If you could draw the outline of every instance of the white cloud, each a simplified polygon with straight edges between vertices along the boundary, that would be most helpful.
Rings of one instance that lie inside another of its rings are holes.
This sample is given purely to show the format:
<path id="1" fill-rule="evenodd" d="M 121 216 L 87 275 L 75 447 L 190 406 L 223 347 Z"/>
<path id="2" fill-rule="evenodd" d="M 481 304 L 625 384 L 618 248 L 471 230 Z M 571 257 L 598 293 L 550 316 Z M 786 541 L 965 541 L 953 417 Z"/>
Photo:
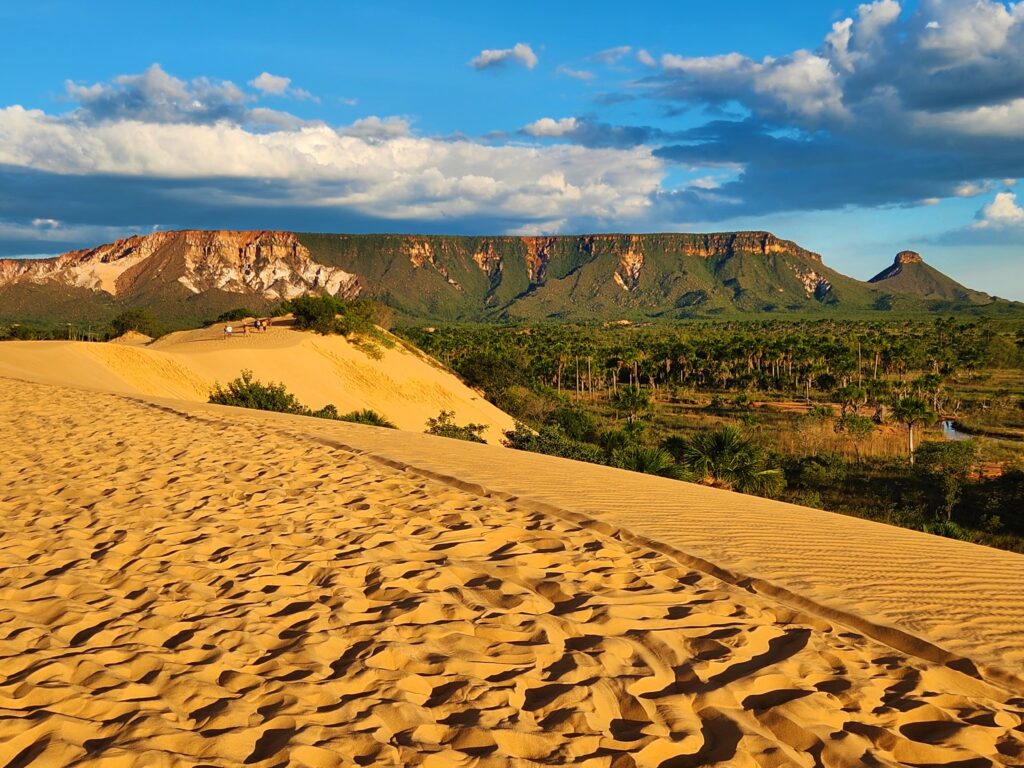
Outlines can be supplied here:
<path id="1" fill-rule="evenodd" d="M 594 73 L 586 70 L 576 70 L 563 65 L 559 65 L 556 70 L 556 73 L 575 79 L 582 81 L 589 81 L 594 79 L 595 77 Z"/>
<path id="2" fill-rule="evenodd" d="M 1024 123 L 1024 98 L 1018 98 L 999 104 L 940 112 L 918 112 L 913 115 L 915 124 L 920 128 L 946 132 L 951 131 L 964 135 L 984 137 L 1017 139 L 1021 138 L 1021 127 Z"/>
<path id="3" fill-rule="evenodd" d="M 875 2 L 863 4 L 858 7 L 858 23 L 856 27 L 856 34 L 858 45 L 864 47 L 879 41 L 885 29 L 891 25 L 899 18 L 901 11 L 901 5 L 894 0 L 878 0 Z"/>
<path id="4" fill-rule="evenodd" d="M 537 64 L 539 60 L 530 45 L 521 42 L 508 49 L 485 49 L 468 63 L 475 69 L 480 70 L 503 66 L 510 62 L 520 64 L 531 71 Z"/>
<path id="5" fill-rule="evenodd" d="M 219 201 L 252 205 L 297 205 L 313 208 L 335 208 L 378 218 L 428 220 L 461 217 L 497 218 L 523 225 L 547 221 L 629 222 L 647 216 L 664 174 L 663 164 L 649 148 L 595 149 L 563 144 L 549 147 L 509 145 L 501 146 L 414 136 L 401 118 L 368 118 L 341 129 L 316 124 L 261 132 L 225 122 L 210 124 L 171 124 L 128 120 L 96 122 L 63 119 L 15 106 L 0 110 L 0 164 L 65 175 L 111 174 L 160 179 L 199 179 Z M 273 186 L 231 184 L 230 180 L 281 181 Z"/>
<path id="6" fill-rule="evenodd" d="M 410 126 L 408 121 L 403 118 L 392 116 L 381 118 L 377 116 L 369 116 L 356 120 L 351 124 L 338 130 L 339 135 L 354 136 L 368 140 L 379 140 L 396 138 L 410 135 Z"/>
<path id="7" fill-rule="evenodd" d="M 249 85 L 266 94 L 279 95 L 283 95 L 288 89 L 291 83 L 291 79 L 287 77 L 273 75 L 265 71 L 257 77 L 249 81 Z"/>
<path id="8" fill-rule="evenodd" d="M 831 48 L 833 60 L 844 70 L 848 72 L 854 71 L 854 58 L 849 49 L 853 23 L 852 17 L 833 23 L 831 32 L 827 34 L 825 40 L 827 45 Z"/>
<path id="9" fill-rule="evenodd" d="M 946 0 L 929 0 L 925 4 L 928 15 L 934 18 L 934 25 L 928 24 L 918 43 L 921 49 L 945 55 L 949 60 L 960 61 L 974 59 L 1000 50 L 1007 44 L 1012 28 L 1024 22 L 1024 4 L 1015 3 L 1008 7 L 1004 3 L 991 0 L 974 0 L 970 2 L 950 2 Z"/>
<path id="10" fill-rule="evenodd" d="M 185 81 L 168 74 L 156 63 L 140 74 L 119 75 L 110 82 L 85 85 L 67 81 L 66 90 L 69 97 L 79 104 L 76 114 L 77 119 L 93 121 L 138 120 L 149 122 L 180 123 L 210 123 L 221 121 L 240 123 L 256 123 L 279 126 L 300 122 L 297 118 L 285 112 L 262 108 L 250 109 L 248 104 L 254 99 L 231 81 L 221 81 L 203 77 Z M 288 94 L 300 98 L 310 98 L 309 94 L 299 89 L 290 88 Z"/>
<path id="11" fill-rule="evenodd" d="M 636 53 L 636 59 L 641 64 L 648 67 L 653 67 L 657 66 L 657 62 L 653 56 L 645 49 L 639 49 Z"/>
<path id="12" fill-rule="evenodd" d="M 765 57 L 760 63 L 736 52 L 710 57 L 684 57 L 669 53 L 662 57 L 662 65 L 669 73 L 679 73 L 688 78 L 687 91 L 712 91 L 723 96 L 732 93 L 732 98 L 754 102 L 767 113 L 785 113 L 814 118 L 843 116 L 842 90 L 836 73 L 828 59 L 805 50 L 799 50 L 788 56 L 781 58 Z"/>
<path id="13" fill-rule="evenodd" d="M 692 74 L 714 75 L 719 74 L 731 74 L 741 70 L 750 71 L 755 65 L 749 58 L 733 51 L 733 53 L 706 57 L 685 57 L 674 54 L 666 54 L 661 57 L 662 67 L 668 70 L 677 70 Z"/>
<path id="14" fill-rule="evenodd" d="M 33 227 L 48 229 L 54 229 L 59 227 L 61 223 L 57 220 L 52 218 L 34 218 L 31 223 Z"/>
<path id="15" fill-rule="evenodd" d="M 613 65 L 617 63 L 632 51 L 632 47 L 628 45 L 623 45 L 605 49 L 594 54 L 589 59 L 604 65 Z"/>
<path id="16" fill-rule="evenodd" d="M 973 182 L 963 182 L 955 187 L 953 191 L 955 196 L 960 197 L 974 197 L 984 193 L 990 188 L 989 184 Z"/>
<path id="17" fill-rule="evenodd" d="M 982 208 L 976 216 L 977 221 L 971 226 L 976 229 L 1018 227 L 1024 226 L 1024 208 L 1016 203 L 1016 195 L 1011 192 L 998 192 L 993 200 Z"/>
<path id="18" fill-rule="evenodd" d="M 319 99 L 314 97 L 308 90 L 291 86 L 291 79 L 287 77 L 274 75 L 264 71 L 259 76 L 247 82 L 250 86 L 258 90 L 265 95 L 280 96 L 285 96 L 301 100 L 312 100 L 319 103 Z"/>
<path id="19" fill-rule="evenodd" d="M 579 123 L 576 118 L 572 117 L 564 118 L 556 120 L 548 117 L 544 117 L 527 125 L 522 129 L 524 133 L 536 137 L 544 137 L 548 138 L 557 137 L 561 137 L 575 130 L 579 127 Z"/>

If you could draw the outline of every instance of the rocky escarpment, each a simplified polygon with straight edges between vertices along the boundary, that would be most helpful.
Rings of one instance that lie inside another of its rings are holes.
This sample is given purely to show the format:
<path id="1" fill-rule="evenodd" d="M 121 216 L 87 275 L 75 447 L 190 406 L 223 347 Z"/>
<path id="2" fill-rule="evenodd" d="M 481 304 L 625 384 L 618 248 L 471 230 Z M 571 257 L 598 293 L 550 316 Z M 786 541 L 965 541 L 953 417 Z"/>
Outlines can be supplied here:
<path id="1" fill-rule="evenodd" d="M 216 289 L 228 293 L 254 294 L 267 299 L 288 299 L 313 290 L 351 297 L 360 293 L 356 276 L 343 270 L 314 262 L 294 233 L 273 231 L 178 231 L 131 237 L 96 248 L 71 252 L 52 259 L 0 260 L 0 287 L 17 283 L 54 283 L 104 292 L 119 297 L 145 287 L 158 274 L 163 281 L 173 280 L 195 295 Z"/>
<path id="2" fill-rule="evenodd" d="M 238 306 L 261 307 L 311 291 L 372 298 L 390 305 L 402 316 L 434 321 L 560 319 L 681 318 L 724 314 L 818 311 L 825 307 L 869 311 L 930 306 L 937 301 L 975 305 L 991 303 L 990 297 L 972 292 L 923 263 L 918 253 L 902 251 L 890 268 L 866 284 L 827 268 L 820 255 L 765 231 L 748 232 L 455 237 L 443 236 L 312 234 L 275 231 L 181 231 L 132 237 L 101 247 L 71 252 L 52 259 L 0 260 L 0 324 L 44 318 L 48 322 L 63 322 L 79 316 L 103 322 L 124 306 L 146 306 L 180 328 Z"/>

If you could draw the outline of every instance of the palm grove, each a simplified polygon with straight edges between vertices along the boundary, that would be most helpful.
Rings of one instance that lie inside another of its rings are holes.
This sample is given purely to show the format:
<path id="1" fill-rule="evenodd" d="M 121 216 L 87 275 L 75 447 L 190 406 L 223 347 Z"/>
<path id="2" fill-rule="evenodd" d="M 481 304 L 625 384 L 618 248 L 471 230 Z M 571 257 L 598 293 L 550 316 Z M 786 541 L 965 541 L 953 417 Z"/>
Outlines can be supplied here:
<path id="1" fill-rule="evenodd" d="M 1024 329 L 1006 321 L 941 319 L 927 322 L 871 323 L 853 321 L 755 322 L 580 326 L 568 324 L 405 326 L 395 332 L 443 362 L 518 421 L 504 437 L 507 446 L 793 501 L 956 537 L 1024 551 L 1024 445 L 1012 440 L 983 438 L 956 442 L 923 438 L 941 415 L 1000 438 L 1024 436 Z M 375 356 L 396 338 L 380 329 L 392 318 L 371 302 L 308 296 L 289 302 L 278 310 L 293 314 L 299 328 L 347 336 Z M 278 385 L 264 385 L 247 374 L 214 392 L 212 401 L 388 426 L 386 418 L 371 412 L 340 414 L 330 405 L 315 411 L 296 402 Z M 449 411 L 425 423 L 425 432 L 480 442 L 483 425 L 458 425 Z"/>

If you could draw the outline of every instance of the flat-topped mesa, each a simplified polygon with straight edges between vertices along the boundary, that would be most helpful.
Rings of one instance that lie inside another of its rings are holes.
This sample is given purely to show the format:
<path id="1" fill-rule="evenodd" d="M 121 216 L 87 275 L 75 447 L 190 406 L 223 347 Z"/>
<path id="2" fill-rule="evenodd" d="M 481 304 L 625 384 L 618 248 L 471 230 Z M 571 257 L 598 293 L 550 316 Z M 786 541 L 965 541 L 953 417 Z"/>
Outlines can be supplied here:
<path id="1" fill-rule="evenodd" d="M 738 232 L 681 235 L 690 242 L 683 252 L 689 255 L 699 255 L 705 258 L 738 253 L 752 253 L 766 255 L 778 253 L 786 253 L 811 259 L 820 263 L 822 259 L 821 255 L 803 248 L 791 241 L 781 239 L 768 231 L 742 231 Z"/>

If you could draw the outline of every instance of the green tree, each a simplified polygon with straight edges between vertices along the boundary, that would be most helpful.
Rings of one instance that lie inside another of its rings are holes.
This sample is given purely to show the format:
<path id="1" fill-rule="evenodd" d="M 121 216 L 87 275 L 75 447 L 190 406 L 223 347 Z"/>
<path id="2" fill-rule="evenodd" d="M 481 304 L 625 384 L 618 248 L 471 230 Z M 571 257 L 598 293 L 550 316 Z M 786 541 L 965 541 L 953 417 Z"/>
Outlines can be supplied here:
<path id="1" fill-rule="evenodd" d="M 973 439 L 960 441 L 928 441 L 921 444 L 917 450 L 917 469 L 928 482 L 942 491 L 942 507 L 946 520 L 952 520 L 954 510 L 962 495 L 964 486 L 975 467 L 977 459 L 977 448 Z"/>
<path id="2" fill-rule="evenodd" d="M 650 397 L 648 393 L 635 384 L 620 389 L 612 398 L 612 404 L 616 411 L 625 415 L 627 422 L 632 424 L 650 413 L 651 409 Z"/>
<path id="3" fill-rule="evenodd" d="M 111 324 L 112 336 L 116 337 L 132 331 L 155 337 L 160 335 L 158 331 L 158 321 L 148 309 L 136 308 L 130 308 L 120 313 L 112 319 Z"/>
<path id="4" fill-rule="evenodd" d="M 915 425 L 926 425 L 934 422 L 935 416 L 924 399 L 914 396 L 907 396 L 894 401 L 892 408 L 892 418 L 907 427 L 910 464 L 915 465 L 914 431 Z"/>
<path id="5" fill-rule="evenodd" d="M 840 418 L 835 424 L 835 432 L 844 434 L 853 444 L 857 461 L 860 462 L 861 456 L 861 445 L 872 433 L 877 428 L 873 418 L 855 413 L 848 413 Z"/>

